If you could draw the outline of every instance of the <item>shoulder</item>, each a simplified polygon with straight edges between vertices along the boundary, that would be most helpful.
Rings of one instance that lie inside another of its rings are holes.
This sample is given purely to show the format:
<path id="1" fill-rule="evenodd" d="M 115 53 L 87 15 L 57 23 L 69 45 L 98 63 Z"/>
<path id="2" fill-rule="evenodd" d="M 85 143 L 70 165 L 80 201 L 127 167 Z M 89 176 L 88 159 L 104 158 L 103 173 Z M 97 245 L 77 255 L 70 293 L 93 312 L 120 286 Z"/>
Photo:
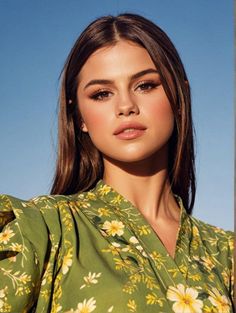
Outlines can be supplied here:
<path id="1" fill-rule="evenodd" d="M 200 220 L 192 216 L 190 216 L 190 218 L 192 222 L 193 227 L 195 227 L 199 230 L 202 235 L 205 235 L 205 238 L 209 238 L 208 237 L 218 240 L 226 241 L 231 240 L 233 240 L 234 236 L 234 233 L 231 231 L 222 229 L 222 228 L 215 226 Z"/>
<path id="2" fill-rule="evenodd" d="M 74 196 L 54 195 L 43 195 L 32 198 L 28 200 L 24 200 L 10 195 L 0 194 L 0 212 L 7 212 L 5 213 L 13 212 L 16 216 L 17 217 L 21 215 L 19 214 L 23 214 L 27 215 L 33 213 L 37 215 L 41 213 L 42 213 L 43 210 L 47 210 L 48 209 L 53 211 L 57 210 L 58 205 L 62 203 L 67 203 L 74 200 Z"/>
<path id="3" fill-rule="evenodd" d="M 41 196 L 29 200 L 25 200 L 17 198 L 13 196 L 2 194 L 4 195 L 0 195 L 0 213 L 2 217 L 5 216 L 13 217 L 21 221 L 25 219 L 28 220 L 31 216 L 36 221 L 41 219 L 41 208 L 46 207 L 53 209 L 54 209 L 55 205 L 53 200 L 49 198 L 51 197 L 49 196 Z M 1 221 L 2 225 L 4 222 L 2 219 Z"/>
<path id="4" fill-rule="evenodd" d="M 192 225 L 192 229 L 193 237 L 199 238 L 202 245 L 206 250 L 209 254 L 216 255 L 219 261 L 222 261 L 222 263 L 228 262 L 232 263 L 234 246 L 234 234 L 232 231 L 228 231 L 216 226 L 211 225 L 196 218 L 191 216 L 190 218 Z"/>
<path id="5" fill-rule="evenodd" d="M 90 201 L 92 197 L 88 197 L 86 192 L 74 195 L 43 195 L 32 198 L 28 200 L 20 199 L 10 195 L 0 195 L 0 230 L 8 223 L 15 220 L 22 229 L 23 233 L 28 233 L 33 231 L 34 233 L 42 231 L 45 227 L 50 232 L 56 229 L 60 229 L 61 220 L 63 216 L 67 212 L 76 205 L 78 209 L 85 205 L 87 206 Z"/>
<path id="6" fill-rule="evenodd" d="M 29 200 L 24 200 L 8 195 L 0 195 L 0 231 L 3 231 L 0 235 L 0 244 L 2 239 L 9 231 L 14 234 L 15 238 L 17 236 L 25 238 L 31 242 L 36 249 L 46 249 L 50 235 L 53 234 L 57 237 L 59 242 L 60 236 L 60 228 L 61 218 L 58 209 L 59 203 L 64 203 L 70 199 L 70 197 L 62 196 L 41 196 L 33 198 Z"/>

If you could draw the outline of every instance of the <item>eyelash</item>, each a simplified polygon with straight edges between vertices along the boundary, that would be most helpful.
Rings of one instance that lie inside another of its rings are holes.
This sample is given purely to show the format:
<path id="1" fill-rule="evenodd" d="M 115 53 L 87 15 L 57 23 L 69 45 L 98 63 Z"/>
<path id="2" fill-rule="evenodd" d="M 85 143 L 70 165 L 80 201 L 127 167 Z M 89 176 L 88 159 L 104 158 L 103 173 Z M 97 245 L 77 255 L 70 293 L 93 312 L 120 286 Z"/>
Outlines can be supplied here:
<path id="1" fill-rule="evenodd" d="M 145 87 L 144 86 L 148 88 L 142 89 L 141 90 L 145 92 L 146 91 L 154 89 L 160 85 L 161 84 L 153 81 L 144 81 L 140 83 L 139 83 L 137 87 L 136 86 L 135 90 L 141 87 Z M 149 87 L 151 87 L 150 89 Z"/>
<path id="2" fill-rule="evenodd" d="M 136 89 L 141 88 L 141 91 L 145 93 L 146 92 L 150 91 L 150 90 L 154 89 L 160 85 L 161 84 L 153 81 L 145 81 L 140 83 L 139 83 L 137 87 L 134 88 L 134 90 L 138 90 Z M 100 101 L 104 100 L 104 99 L 109 97 L 109 94 L 113 93 L 105 89 L 102 89 L 97 91 L 90 96 L 91 99 L 95 101 Z"/>

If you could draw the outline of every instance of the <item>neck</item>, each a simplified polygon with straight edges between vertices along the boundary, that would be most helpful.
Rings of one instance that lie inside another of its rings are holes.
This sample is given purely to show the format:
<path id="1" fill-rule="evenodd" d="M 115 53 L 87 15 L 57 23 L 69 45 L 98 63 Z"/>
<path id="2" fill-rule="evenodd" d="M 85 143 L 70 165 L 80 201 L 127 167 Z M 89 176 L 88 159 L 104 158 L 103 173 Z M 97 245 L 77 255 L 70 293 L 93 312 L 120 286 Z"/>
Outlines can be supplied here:
<path id="1" fill-rule="evenodd" d="M 109 185 L 131 202 L 145 216 L 148 221 L 153 222 L 164 219 L 174 219 L 178 220 L 179 216 L 179 210 L 173 195 L 171 192 L 170 184 L 168 178 L 167 162 L 165 157 L 157 162 L 157 160 L 148 160 L 130 163 L 124 163 L 116 161 L 115 162 L 104 156 L 104 172 L 103 181 Z"/>

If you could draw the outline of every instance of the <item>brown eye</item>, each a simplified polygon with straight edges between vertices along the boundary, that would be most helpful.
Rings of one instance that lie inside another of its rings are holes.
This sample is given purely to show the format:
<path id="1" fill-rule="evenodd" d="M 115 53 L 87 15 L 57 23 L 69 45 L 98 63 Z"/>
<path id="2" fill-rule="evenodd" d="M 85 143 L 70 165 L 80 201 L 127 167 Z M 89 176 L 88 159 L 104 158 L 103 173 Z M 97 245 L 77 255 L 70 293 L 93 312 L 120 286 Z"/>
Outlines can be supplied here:
<path id="1" fill-rule="evenodd" d="M 90 97 L 92 99 L 95 101 L 101 101 L 105 99 L 110 97 L 111 96 L 111 92 L 107 91 L 100 91 L 98 92 L 97 92 Z"/>
<path id="2" fill-rule="evenodd" d="M 142 83 L 139 85 L 138 86 L 136 89 L 143 91 L 147 91 L 155 88 L 159 85 L 158 84 L 153 82 L 145 82 L 143 83 Z"/>

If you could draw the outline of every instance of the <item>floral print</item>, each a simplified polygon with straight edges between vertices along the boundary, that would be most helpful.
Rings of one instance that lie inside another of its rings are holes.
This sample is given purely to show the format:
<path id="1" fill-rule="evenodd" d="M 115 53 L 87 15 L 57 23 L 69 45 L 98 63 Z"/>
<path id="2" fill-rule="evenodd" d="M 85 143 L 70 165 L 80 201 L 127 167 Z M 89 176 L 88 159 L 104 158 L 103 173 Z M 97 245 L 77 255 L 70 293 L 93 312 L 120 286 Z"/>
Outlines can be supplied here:
<path id="1" fill-rule="evenodd" d="M 112 222 L 106 221 L 105 221 L 102 228 L 107 234 L 108 235 L 114 236 L 116 235 L 120 236 L 123 235 L 124 231 L 124 224 L 122 222 L 115 220 L 110 221 Z"/>
<path id="2" fill-rule="evenodd" d="M 198 295 L 198 291 L 196 289 L 192 288 L 186 287 L 182 284 L 178 284 L 176 288 L 172 286 L 169 287 L 167 293 L 167 299 L 168 299 L 175 302 L 174 303 L 172 307 L 174 312 L 177 313 L 187 313 L 185 312 L 194 313 L 202 313 L 203 302 L 201 300 L 197 299 Z"/>
<path id="3" fill-rule="evenodd" d="M 89 313 L 93 312 L 96 308 L 96 301 L 93 297 L 91 298 L 87 301 L 86 299 L 81 303 L 79 303 L 76 310 L 71 309 L 71 310 L 66 313 Z"/>
<path id="4" fill-rule="evenodd" d="M 0 243 L 7 244 L 11 237 L 15 236 L 14 235 L 13 231 L 9 228 L 7 228 L 1 233 L 0 234 Z"/>
<path id="5" fill-rule="evenodd" d="M 86 275 L 84 278 L 85 284 L 84 284 L 79 288 L 81 289 L 87 286 L 88 287 L 92 285 L 90 284 L 96 284 L 98 283 L 98 279 L 101 275 L 101 273 L 96 273 L 98 274 L 94 273 L 92 274 L 90 271 L 87 277 Z"/>
<path id="6" fill-rule="evenodd" d="M 232 233 L 202 222 L 187 214 L 183 206 L 180 198 L 176 197 L 180 208 L 180 222 L 174 259 L 170 256 L 161 241 L 148 223 L 140 213 L 131 203 L 102 181 L 99 181 L 93 190 L 69 196 L 42 196 L 26 201 L 9 196 L 0 195 L 0 312 L 71 313 L 119 313 L 123 312 L 152 313 L 233 313 L 233 248 Z"/>
<path id="7" fill-rule="evenodd" d="M 5 293 L 5 289 L 1 289 L 0 292 L 0 310 L 3 306 L 4 304 L 4 299 L 6 295 Z"/>
<path id="8" fill-rule="evenodd" d="M 221 295 L 219 291 L 215 288 L 213 288 L 213 289 L 209 291 L 210 297 L 209 295 L 209 299 L 213 305 L 217 308 L 218 313 L 229 313 L 230 311 L 230 307 L 229 302 L 226 296 L 225 295 Z"/>

